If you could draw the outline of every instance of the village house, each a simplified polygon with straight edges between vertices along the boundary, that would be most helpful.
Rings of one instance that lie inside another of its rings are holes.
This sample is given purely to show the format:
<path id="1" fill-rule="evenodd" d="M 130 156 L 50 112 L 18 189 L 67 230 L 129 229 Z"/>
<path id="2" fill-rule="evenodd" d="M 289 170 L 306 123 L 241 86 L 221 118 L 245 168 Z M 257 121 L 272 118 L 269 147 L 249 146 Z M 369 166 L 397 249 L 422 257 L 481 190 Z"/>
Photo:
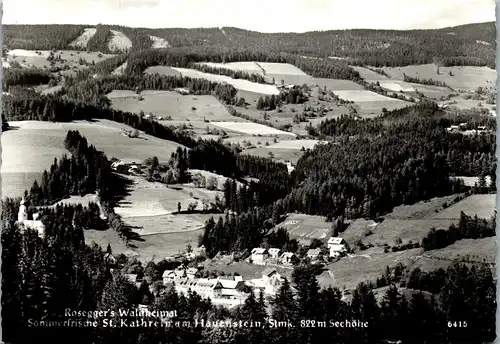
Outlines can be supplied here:
<path id="1" fill-rule="evenodd" d="M 281 255 L 280 259 L 281 263 L 285 265 L 292 265 L 297 258 L 294 252 L 285 252 Z"/>
<path id="2" fill-rule="evenodd" d="M 222 285 L 219 280 L 215 279 L 196 279 L 192 280 L 190 279 L 185 278 L 181 279 L 174 279 L 175 290 L 179 293 L 186 295 L 190 291 L 195 292 L 203 298 L 207 298 L 214 299 L 220 298 L 221 294 L 221 290 L 223 289 Z"/>
<path id="3" fill-rule="evenodd" d="M 268 251 L 270 257 L 274 259 L 278 259 L 281 252 L 282 251 L 278 248 L 270 248 Z"/>
<path id="4" fill-rule="evenodd" d="M 24 198 L 23 198 L 20 204 L 20 207 L 18 213 L 18 224 L 22 225 L 21 230 L 26 229 L 30 229 L 34 230 L 38 232 L 39 237 L 43 238 L 45 235 L 45 226 L 42 221 L 38 219 L 39 217 L 38 213 L 32 214 L 33 220 L 28 220 L 28 216 Z"/>
<path id="5" fill-rule="evenodd" d="M 341 255 L 343 253 L 347 251 L 346 246 L 346 244 L 343 238 L 335 237 L 330 237 L 327 244 L 328 245 L 329 253 L 330 257 L 337 257 Z"/>
<path id="6" fill-rule="evenodd" d="M 260 265 L 265 265 L 266 263 L 266 261 L 269 256 L 268 251 L 264 248 L 254 248 L 251 253 L 251 260 L 253 264 Z"/>
<path id="7" fill-rule="evenodd" d="M 253 279 L 246 282 L 246 285 L 252 288 L 258 296 L 261 292 L 265 295 L 272 296 L 276 295 L 283 282 L 282 278 L 279 274 L 276 269 L 272 268 L 268 268 L 263 271 L 261 278 L 257 279 Z"/>
<path id="8" fill-rule="evenodd" d="M 186 270 L 186 277 L 190 279 L 200 278 L 200 274 L 198 270 L 199 269 L 194 268 L 190 268 Z"/>
<path id="9" fill-rule="evenodd" d="M 173 270 L 165 270 L 162 275 L 163 283 L 165 285 L 166 285 L 173 282 L 175 280 L 176 276 L 175 271 Z"/>
<path id="10" fill-rule="evenodd" d="M 316 261 L 318 258 L 320 254 L 321 250 L 319 249 L 309 249 L 306 254 L 307 257 L 312 261 Z"/>
<path id="11" fill-rule="evenodd" d="M 126 276 L 129 280 L 131 282 L 138 288 L 140 287 L 143 281 L 143 278 L 142 278 L 136 274 L 125 274 L 125 278 Z"/>

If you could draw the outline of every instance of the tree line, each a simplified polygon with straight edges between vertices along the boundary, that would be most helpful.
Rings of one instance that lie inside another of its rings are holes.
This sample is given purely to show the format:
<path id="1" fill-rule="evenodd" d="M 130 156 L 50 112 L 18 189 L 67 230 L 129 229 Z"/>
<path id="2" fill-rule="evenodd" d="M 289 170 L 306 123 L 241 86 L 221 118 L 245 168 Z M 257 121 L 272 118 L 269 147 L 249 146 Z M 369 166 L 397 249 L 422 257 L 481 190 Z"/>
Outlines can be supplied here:
<path id="1" fill-rule="evenodd" d="M 476 239 L 496 236 L 495 235 L 496 225 L 496 213 L 490 221 L 483 219 L 479 219 L 476 214 L 474 217 L 468 216 L 462 211 L 460 214 L 459 225 L 451 224 L 448 230 L 432 228 L 422 241 L 422 246 L 425 251 L 433 250 L 443 248 L 452 244 L 459 240 L 466 239 Z"/>
<path id="2" fill-rule="evenodd" d="M 198 46 L 200 47 L 161 49 L 154 49 L 144 50 L 132 53 L 129 56 L 126 73 L 132 75 L 140 75 L 149 67 L 159 65 L 164 65 L 177 67 L 190 68 L 192 63 L 210 62 L 221 63 L 251 61 L 287 63 L 293 64 L 306 73 L 314 77 L 339 79 L 354 80 L 359 80 L 360 76 L 358 72 L 351 68 L 346 62 L 329 59 L 313 59 L 291 54 L 283 53 L 273 53 L 266 51 L 258 50 L 236 49 L 225 49 L 221 50 L 212 46 Z"/>
<path id="3" fill-rule="evenodd" d="M 44 84 L 48 84 L 53 78 L 50 72 L 46 70 L 41 69 L 37 68 L 8 68 L 4 70 L 3 79 L 3 90 L 8 91 L 11 86 L 17 85 L 30 86 L 34 86 Z"/>
<path id="4" fill-rule="evenodd" d="M 97 25 L 95 34 L 88 40 L 86 47 L 87 51 L 98 51 L 104 53 L 113 53 L 109 49 L 108 43 L 112 39 L 113 35 L 109 28 L 102 25 Z"/>
<path id="5" fill-rule="evenodd" d="M 246 49 L 250 51 L 261 51 L 270 54 L 286 54 L 316 57 L 321 59 L 333 56 L 345 59 L 346 63 L 363 66 L 367 65 L 375 67 L 436 63 L 444 66 L 463 65 L 486 66 L 495 69 L 495 23 L 481 23 L 438 30 L 410 30 L 406 31 L 384 30 L 335 30 L 300 33 L 261 33 L 230 27 L 219 28 L 175 29 L 157 29 L 131 28 L 105 25 L 101 27 L 117 29 L 127 35 L 133 42 L 132 50 L 142 50 L 151 48 L 151 35 L 166 39 L 173 48 L 182 48 L 225 51 L 223 52 Z M 49 50 L 53 48 L 65 49 L 71 41 L 80 35 L 85 27 L 80 25 L 5 25 L 5 44 L 10 48 Z M 314 68 L 318 74 L 322 74 L 321 68 Z"/>

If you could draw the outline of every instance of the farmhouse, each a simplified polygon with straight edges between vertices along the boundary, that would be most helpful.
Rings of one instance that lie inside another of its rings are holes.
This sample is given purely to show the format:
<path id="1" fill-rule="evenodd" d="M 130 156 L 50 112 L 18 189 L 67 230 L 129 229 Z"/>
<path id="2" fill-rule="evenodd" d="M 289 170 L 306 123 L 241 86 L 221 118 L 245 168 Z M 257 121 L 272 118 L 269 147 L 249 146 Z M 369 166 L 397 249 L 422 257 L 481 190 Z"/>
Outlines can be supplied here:
<path id="1" fill-rule="evenodd" d="M 280 260 L 282 264 L 287 265 L 292 265 L 297 258 L 294 252 L 285 252 L 280 256 Z"/>
<path id="2" fill-rule="evenodd" d="M 317 260 L 318 258 L 320 253 L 320 249 L 309 249 L 307 252 L 307 257 L 313 261 Z"/>
<path id="3" fill-rule="evenodd" d="M 165 270 L 162 275 L 163 283 L 165 285 L 166 285 L 173 282 L 175 280 L 176 276 L 175 271 L 173 270 Z"/>
<path id="4" fill-rule="evenodd" d="M 276 295 L 277 292 L 281 286 L 283 282 L 282 278 L 276 270 L 272 268 L 271 269 L 267 269 L 262 273 L 262 277 L 258 279 L 253 279 L 246 282 L 246 285 L 252 288 L 257 294 L 262 293 L 266 295 L 272 296 Z"/>
<path id="5" fill-rule="evenodd" d="M 174 280 L 175 290 L 179 293 L 186 295 L 190 290 L 200 295 L 201 297 L 206 298 L 215 299 L 220 298 L 223 287 L 219 280 L 215 279 L 197 279 L 193 280 L 185 278 L 183 279 L 178 279 Z"/>
<path id="6" fill-rule="evenodd" d="M 345 242 L 343 238 L 335 237 L 330 237 L 329 241 L 328 239 L 328 243 L 329 255 L 332 257 L 337 257 L 341 255 L 342 253 L 346 251 L 346 246 Z"/>
<path id="7" fill-rule="evenodd" d="M 251 259 L 253 264 L 260 265 L 265 265 L 266 263 L 266 261 L 269 256 L 268 251 L 264 248 L 254 248 L 251 253 Z"/>
<path id="8" fill-rule="evenodd" d="M 31 229 L 37 231 L 39 236 L 43 238 L 45 235 L 45 226 L 41 220 L 38 220 L 39 214 L 33 214 L 33 220 L 28 220 L 28 216 L 24 198 L 23 198 L 21 202 L 20 207 L 18 213 L 18 223 L 22 225 L 22 229 Z"/>
<path id="9" fill-rule="evenodd" d="M 279 258 L 279 256 L 281 252 L 282 251 L 278 248 L 270 248 L 268 251 L 270 257 L 275 259 Z"/>
<path id="10" fill-rule="evenodd" d="M 194 279 L 200 277 L 200 273 L 199 273 L 198 269 L 194 268 L 190 268 L 186 270 L 186 277 L 190 279 Z"/>

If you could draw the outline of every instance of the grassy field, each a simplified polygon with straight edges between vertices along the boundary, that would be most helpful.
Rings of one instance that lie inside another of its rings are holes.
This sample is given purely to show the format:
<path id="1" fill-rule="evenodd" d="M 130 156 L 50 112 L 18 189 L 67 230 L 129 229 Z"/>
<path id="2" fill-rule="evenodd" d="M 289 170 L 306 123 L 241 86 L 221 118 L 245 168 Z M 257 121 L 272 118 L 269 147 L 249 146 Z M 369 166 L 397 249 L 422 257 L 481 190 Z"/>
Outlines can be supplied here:
<path id="1" fill-rule="evenodd" d="M 216 82 L 225 82 L 234 86 L 235 88 L 252 92 L 271 95 L 273 94 L 276 95 L 280 93 L 276 87 L 277 86 L 264 84 L 256 83 L 243 79 L 234 79 L 228 76 L 205 73 L 192 69 L 172 67 L 175 70 L 179 72 L 184 76 L 194 78 L 200 78 L 205 79 Z"/>
<path id="2" fill-rule="evenodd" d="M 121 52 L 122 51 L 128 51 L 132 47 L 132 43 L 130 39 L 121 32 L 115 30 L 111 30 L 112 36 L 112 37 L 108 43 L 108 49 L 112 52 L 117 51 Z"/>
<path id="3" fill-rule="evenodd" d="M 292 149 L 301 150 L 302 148 L 307 149 L 312 149 L 318 144 L 322 144 L 326 143 L 325 141 L 313 140 L 303 139 L 305 140 L 286 140 L 271 144 L 266 148 L 271 149 Z"/>
<path id="4" fill-rule="evenodd" d="M 124 63 L 115 69 L 112 73 L 114 75 L 122 75 L 127 67 L 128 63 L 128 61 L 125 61 Z"/>
<path id="5" fill-rule="evenodd" d="M 281 161 L 289 161 L 292 163 L 296 163 L 304 153 L 295 149 L 270 149 L 266 147 L 260 147 L 258 148 L 245 149 L 242 153 L 266 158 L 273 157 L 274 160 Z"/>
<path id="6" fill-rule="evenodd" d="M 483 195 L 472 195 L 453 205 L 441 211 L 433 216 L 432 219 L 459 219 L 461 210 L 467 215 L 472 216 L 476 215 L 480 218 L 490 219 L 494 212 L 496 204 L 496 194 L 485 194 Z"/>
<path id="7" fill-rule="evenodd" d="M 143 91 L 141 95 L 143 99 L 141 100 L 135 92 L 129 91 L 114 91 L 107 96 L 112 100 L 112 107 L 119 110 L 138 113 L 142 110 L 146 114 L 151 113 L 156 116 L 160 116 L 164 118 L 170 117 L 172 120 L 181 121 L 202 121 L 205 119 L 211 121 L 246 121 L 237 117 L 231 116 L 226 109 L 215 97 L 208 95 L 182 95 L 175 92 L 165 91 L 157 91 L 153 92 Z"/>
<path id="8" fill-rule="evenodd" d="M 171 46 L 169 44 L 165 39 L 154 36 L 149 36 L 152 41 L 153 41 L 152 48 L 156 49 L 167 48 Z"/>
<path id="9" fill-rule="evenodd" d="M 244 61 L 246 62 L 239 62 L 221 63 L 217 63 L 209 62 L 199 63 L 213 68 L 222 68 L 229 69 L 237 71 L 241 71 L 246 72 L 251 74 L 255 74 L 264 75 L 263 70 L 256 62 L 248 61 L 249 62 Z"/>
<path id="10" fill-rule="evenodd" d="M 183 75 L 178 71 L 173 69 L 173 68 L 166 66 L 151 66 L 153 67 L 148 67 L 145 71 L 146 74 L 155 74 L 157 73 L 161 75 L 170 76 L 174 76 L 179 77 Z"/>
<path id="11" fill-rule="evenodd" d="M 377 80 L 388 80 L 391 79 L 383 75 L 377 73 L 367 68 L 356 66 L 350 66 L 359 73 L 362 78 L 368 81 Z"/>
<path id="12" fill-rule="evenodd" d="M 364 88 L 360 85 L 352 81 L 348 80 L 333 79 L 319 78 L 311 78 L 310 81 L 306 82 L 308 85 L 317 86 L 321 88 L 325 87 L 330 90 L 334 91 L 343 90 L 345 91 L 350 90 L 363 90 Z"/>
<path id="13" fill-rule="evenodd" d="M 456 220 L 440 219 L 409 220 L 405 219 L 386 219 L 375 226 L 357 226 L 356 224 L 348 227 L 342 236 L 346 241 L 352 245 L 357 239 L 361 239 L 364 244 L 372 244 L 376 246 L 382 246 L 385 244 L 392 246 L 396 245 L 396 240 L 400 238 L 403 244 L 419 242 L 426 236 L 431 228 L 442 229 L 447 229 Z M 369 230 L 372 234 L 367 235 Z"/>
<path id="14" fill-rule="evenodd" d="M 384 67 L 383 69 L 391 78 L 403 80 L 403 73 L 412 77 L 417 77 L 421 79 L 431 79 L 443 82 L 455 89 L 474 89 L 480 86 L 494 86 L 496 82 L 496 71 L 487 67 L 458 66 L 452 67 L 440 67 L 440 75 L 438 75 L 436 69 L 438 68 L 433 64 L 426 64 L 422 65 L 415 65 L 403 67 Z M 448 75 L 451 70 L 453 76 Z"/>
<path id="15" fill-rule="evenodd" d="M 94 36 L 96 32 L 96 28 L 86 28 L 88 29 L 84 29 L 84 33 L 82 34 L 69 44 L 72 47 L 86 48 L 88 41 Z"/>
<path id="16" fill-rule="evenodd" d="M 387 266 L 393 267 L 400 262 L 406 265 L 412 263 L 412 258 L 419 256 L 423 249 L 415 249 L 397 252 L 384 253 L 382 248 L 373 248 L 362 252 L 362 254 L 345 257 L 336 262 L 330 264 L 325 267 L 328 271 L 323 272 L 318 278 L 320 285 L 324 287 L 332 285 L 341 289 L 354 289 L 360 282 L 373 281 L 382 276 Z"/>
<path id="17" fill-rule="evenodd" d="M 93 62 L 97 63 L 116 55 L 113 54 L 103 54 L 96 52 L 90 52 L 67 50 L 61 50 L 54 53 L 55 57 L 60 55 L 63 61 L 59 62 L 56 61 L 55 66 L 61 67 L 66 65 L 77 70 L 87 68 L 86 66 L 80 65 L 78 62 L 80 58 L 84 59 L 89 63 Z M 39 55 L 35 51 L 29 50 L 15 49 L 8 52 L 7 53 L 6 61 L 10 63 L 15 60 L 22 66 L 26 67 L 49 68 L 50 66 L 50 62 L 46 60 L 49 55 L 50 51 L 38 51 Z"/>
<path id="18" fill-rule="evenodd" d="M 68 130 L 78 130 L 92 144 L 99 150 L 103 151 L 109 158 L 114 157 L 121 159 L 140 161 L 152 156 L 157 156 L 160 161 L 169 161 L 171 154 L 179 145 L 175 143 L 158 139 L 142 133 L 138 139 L 132 139 L 122 134 L 121 128 L 133 130 L 128 126 L 105 120 L 89 123 L 85 122 L 63 123 L 41 122 L 33 121 L 9 122 L 13 129 L 2 133 L 1 141 L 2 147 L 2 164 L 0 169 L 2 176 L 2 197 L 20 196 L 26 188 L 31 186 L 35 178 L 39 178 L 42 171 L 49 168 L 55 158 L 60 158 L 64 154 L 70 155 L 64 148 L 64 140 Z"/>
<path id="19" fill-rule="evenodd" d="M 426 201 L 422 201 L 412 205 L 401 205 L 394 208 L 392 212 L 384 216 L 387 219 L 406 219 L 410 220 L 429 219 L 433 218 L 437 212 L 443 210 L 445 204 L 449 205 L 455 203 L 455 199 L 458 197 L 463 197 L 463 194 L 454 195 L 442 197 L 437 197 Z"/>
<path id="20" fill-rule="evenodd" d="M 220 127 L 225 130 L 238 132 L 246 134 L 257 135 L 277 135 L 296 136 L 295 134 L 283 131 L 267 126 L 260 124 L 248 122 L 249 123 L 237 122 L 212 122 L 213 125 Z"/>
<path id="21" fill-rule="evenodd" d="M 479 183 L 479 177 L 469 177 L 461 176 L 457 176 L 453 178 L 456 179 L 461 179 L 463 180 L 465 185 L 468 186 L 474 186 L 474 185 Z M 490 176 L 486 176 L 485 179 L 487 185 L 489 185 L 491 182 L 491 178 Z"/>
<path id="22" fill-rule="evenodd" d="M 304 214 L 290 213 L 284 221 L 274 228 L 282 227 L 288 230 L 291 237 L 307 241 L 315 238 L 318 239 L 326 239 L 331 229 L 331 223 L 326 222 L 325 217 Z"/>
<path id="23" fill-rule="evenodd" d="M 124 218 L 141 217 L 147 217 L 164 215 L 168 215 L 177 211 L 178 202 L 181 202 L 181 211 L 185 211 L 190 203 L 198 202 L 197 210 L 202 210 L 202 199 L 213 201 L 216 195 L 222 196 L 221 192 L 181 185 L 168 187 L 164 184 L 155 182 L 149 182 L 140 177 L 127 176 L 127 179 L 132 180 L 132 185 L 128 191 L 128 195 L 120 202 L 118 207 L 115 208 L 115 212 L 119 214 Z"/>

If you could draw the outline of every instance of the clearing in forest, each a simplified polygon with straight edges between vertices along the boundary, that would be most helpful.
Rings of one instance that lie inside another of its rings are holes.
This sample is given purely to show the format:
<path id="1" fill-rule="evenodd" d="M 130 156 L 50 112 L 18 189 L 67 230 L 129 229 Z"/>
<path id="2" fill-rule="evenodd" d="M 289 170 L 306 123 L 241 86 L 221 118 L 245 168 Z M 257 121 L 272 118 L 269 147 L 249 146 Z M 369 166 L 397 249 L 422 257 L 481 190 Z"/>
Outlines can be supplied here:
<path id="1" fill-rule="evenodd" d="M 132 41 L 120 31 L 112 30 L 111 29 L 112 37 L 108 43 L 108 49 L 113 52 L 117 51 L 118 52 L 122 52 L 129 51 L 132 46 Z"/>
<path id="2" fill-rule="evenodd" d="M 170 47 L 169 43 L 164 39 L 159 37 L 153 36 L 149 36 L 152 41 L 153 41 L 152 48 L 155 49 L 167 48 Z"/>
<path id="3" fill-rule="evenodd" d="M 477 195 L 472 195 L 458 202 L 434 215 L 433 219 L 460 219 L 460 212 L 463 211 L 466 215 L 475 217 L 476 213 L 479 218 L 489 219 L 493 216 L 496 205 L 496 194 L 475 194 Z"/>
<path id="4" fill-rule="evenodd" d="M 82 34 L 69 44 L 70 47 L 81 48 L 86 48 L 87 44 L 91 38 L 95 35 L 96 31 L 96 28 L 86 28 Z"/>
<path id="5" fill-rule="evenodd" d="M 230 77 L 222 75 L 218 75 L 206 73 L 201 72 L 197 70 L 184 68 L 170 67 L 179 72 L 184 76 L 194 78 L 206 79 L 215 82 L 223 83 L 224 82 L 229 84 L 233 86 L 238 89 L 268 95 L 278 95 L 279 91 L 274 85 L 262 84 L 253 82 L 243 79 L 234 79 Z"/>

